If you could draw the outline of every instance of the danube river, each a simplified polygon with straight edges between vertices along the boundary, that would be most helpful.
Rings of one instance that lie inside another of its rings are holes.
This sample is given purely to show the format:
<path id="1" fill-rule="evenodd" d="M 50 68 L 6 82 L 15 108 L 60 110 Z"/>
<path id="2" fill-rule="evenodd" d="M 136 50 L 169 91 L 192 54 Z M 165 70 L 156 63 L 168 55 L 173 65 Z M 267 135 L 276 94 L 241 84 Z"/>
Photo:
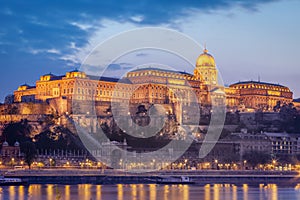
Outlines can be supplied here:
<path id="1" fill-rule="evenodd" d="M 144 200 L 193 200 L 202 200 L 217 200 L 221 199 L 228 200 L 242 199 L 247 200 L 263 200 L 267 199 L 274 200 L 285 199 L 287 200 L 300 199 L 300 186 L 292 187 L 279 187 L 274 184 L 265 186 L 261 185 L 257 187 L 251 187 L 245 184 L 239 186 L 223 184 L 212 184 L 203 186 L 191 185 L 167 185 L 145 184 L 137 184 L 99 185 L 84 184 L 76 185 L 53 185 L 49 184 L 45 185 L 35 184 L 37 185 L 23 186 L 6 186 L 0 187 L 0 200 L 22 200 L 26 199 L 31 200 L 53 200 L 57 199 L 68 200 Z"/>

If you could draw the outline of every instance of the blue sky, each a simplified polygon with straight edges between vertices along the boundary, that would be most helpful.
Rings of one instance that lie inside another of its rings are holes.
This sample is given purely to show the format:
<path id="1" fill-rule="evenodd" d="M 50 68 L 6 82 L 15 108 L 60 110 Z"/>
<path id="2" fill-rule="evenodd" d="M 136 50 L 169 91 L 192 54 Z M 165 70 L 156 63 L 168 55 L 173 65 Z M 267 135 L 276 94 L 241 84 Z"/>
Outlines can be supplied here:
<path id="1" fill-rule="evenodd" d="M 283 84 L 291 88 L 295 93 L 294 98 L 300 97 L 299 79 L 300 75 L 299 65 L 300 27 L 300 2 L 296 0 L 223 0 L 207 1 L 203 0 L 171 1 L 163 0 L 133 1 L 129 0 L 121 1 L 93 1 L 87 0 L 66 2 L 58 1 L 32 1 L 24 3 L 12 0 L 0 2 L 0 58 L 1 62 L 0 85 L 0 102 L 8 94 L 13 92 L 20 84 L 27 83 L 33 85 L 40 75 L 51 72 L 55 74 L 63 74 L 67 71 L 79 67 L 82 61 L 98 43 L 110 37 L 115 34 L 135 28 L 149 26 L 171 28 L 179 31 L 189 36 L 201 44 L 206 43 L 209 50 L 215 59 L 225 84 L 229 84 L 244 80 L 257 80 L 258 76 L 264 81 Z M 136 57 L 146 56 L 149 54 L 139 52 Z"/>

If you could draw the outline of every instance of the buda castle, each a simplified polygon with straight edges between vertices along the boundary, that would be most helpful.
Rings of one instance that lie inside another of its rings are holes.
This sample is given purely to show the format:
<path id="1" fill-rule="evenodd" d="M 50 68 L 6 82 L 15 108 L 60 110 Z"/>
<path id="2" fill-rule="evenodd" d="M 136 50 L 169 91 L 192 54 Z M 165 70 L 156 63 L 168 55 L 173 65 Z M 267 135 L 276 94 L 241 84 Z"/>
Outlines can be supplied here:
<path id="1" fill-rule="evenodd" d="M 155 67 L 141 68 L 130 71 L 123 78 L 101 77 L 89 75 L 82 71 L 76 70 L 68 72 L 64 75 L 58 76 L 50 73 L 42 76 L 36 81 L 36 85 L 32 86 L 25 84 L 20 86 L 14 93 L 14 102 L 43 102 L 53 99 L 62 99 L 70 103 L 71 101 L 85 102 L 89 101 L 108 105 L 112 101 L 120 102 L 127 101 L 134 105 L 144 105 L 147 107 L 154 104 L 160 104 L 166 106 L 171 113 L 174 112 L 179 101 L 182 106 L 188 106 L 196 101 L 200 106 L 225 105 L 228 110 L 233 111 L 239 110 L 246 112 L 259 110 L 266 111 L 273 111 L 273 108 L 279 101 L 281 104 L 293 102 L 293 94 L 288 87 L 277 84 L 255 81 L 250 81 L 238 82 L 226 87 L 218 84 L 218 72 L 216 66 L 214 57 L 208 53 L 207 49 L 204 49 L 203 53 L 197 58 L 193 74 L 179 71 L 167 70 Z M 65 110 L 69 112 L 70 106 Z"/>

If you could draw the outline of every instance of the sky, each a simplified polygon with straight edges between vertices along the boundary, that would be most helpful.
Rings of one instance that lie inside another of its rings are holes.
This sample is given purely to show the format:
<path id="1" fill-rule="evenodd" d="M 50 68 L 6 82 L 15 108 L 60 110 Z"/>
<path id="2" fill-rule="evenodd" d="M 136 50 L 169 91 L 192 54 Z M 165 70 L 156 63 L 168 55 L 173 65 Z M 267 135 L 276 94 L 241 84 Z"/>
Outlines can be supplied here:
<path id="1" fill-rule="evenodd" d="M 203 47 L 205 43 L 208 50 L 215 58 L 216 63 L 225 85 L 247 80 L 260 80 L 266 82 L 277 83 L 288 86 L 294 93 L 294 98 L 300 98 L 300 73 L 299 67 L 300 25 L 300 1 L 296 0 L 217 0 L 213 1 L 201 0 L 172 1 L 162 0 L 143 0 L 137 1 L 127 0 L 93 1 L 89 0 L 59 1 L 55 0 L 51 1 L 42 0 L 36 1 L 8 1 L 2 0 L 0 4 L 0 59 L 1 63 L 0 84 L 0 102 L 2 102 L 7 94 L 11 94 L 20 85 L 26 83 L 34 86 L 36 80 L 42 75 L 50 72 L 54 74 L 61 75 L 68 71 L 78 68 L 98 45 L 115 35 L 138 28 L 153 27 L 173 29 L 189 37 Z M 145 62 L 165 60 L 167 64 L 182 71 L 192 72 L 192 68 L 184 66 L 184 62 L 179 62 L 169 54 L 158 51 L 142 50 L 131 54 L 116 60 L 110 71 L 126 70 L 128 65 L 133 65 L 135 60 L 141 60 Z M 201 47 L 196 53 L 194 48 L 185 50 L 192 53 L 196 62 L 197 55 L 202 53 Z"/>

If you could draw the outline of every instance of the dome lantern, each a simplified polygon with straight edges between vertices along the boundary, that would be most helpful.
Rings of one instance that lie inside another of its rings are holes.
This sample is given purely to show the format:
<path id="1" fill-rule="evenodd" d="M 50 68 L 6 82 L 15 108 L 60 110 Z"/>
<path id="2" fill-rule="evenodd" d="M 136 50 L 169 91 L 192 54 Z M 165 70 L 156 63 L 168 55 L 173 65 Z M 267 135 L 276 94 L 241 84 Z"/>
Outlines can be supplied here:
<path id="1" fill-rule="evenodd" d="M 14 144 L 15 147 L 19 147 L 20 145 L 20 144 L 17 140 Z"/>
<path id="2" fill-rule="evenodd" d="M 1 145 L 6 147 L 9 146 L 8 142 L 5 140 L 3 144 Z"/>

